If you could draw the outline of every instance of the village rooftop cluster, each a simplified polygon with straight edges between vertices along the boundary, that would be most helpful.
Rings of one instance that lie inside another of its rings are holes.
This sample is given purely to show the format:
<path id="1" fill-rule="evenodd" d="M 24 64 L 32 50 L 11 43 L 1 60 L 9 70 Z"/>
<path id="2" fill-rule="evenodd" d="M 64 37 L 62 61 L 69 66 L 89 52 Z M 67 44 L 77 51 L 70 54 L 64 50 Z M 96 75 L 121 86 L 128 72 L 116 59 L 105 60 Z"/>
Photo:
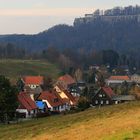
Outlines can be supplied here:
<path id="1" fill-rule="evenodd" d="M 21 81 L 24 85 L 19 94 L 18 95 L 18 99 L 19 105 L 17 109 L 16 110 L 19 114 L 20 118 L 33 118 L 33 117 L 57 114 L 66 112 L 71 110 L 72 109 L 77 109 L 80 99 L 84 92 L 86 94 L 87 89 L 89 90 L 93 89 L 86 82 L 82 81 L 78 81 L 70 75 L 66 74 L 58 78 L 51 88 L 47 89 L 43 88 L 45 84 L 43 76 L 25 76 L 20 79 Z M 115 75 L 111 76 L 105 80 L 105 83 L 99 87 L 97 89 L 90 97 L 90 107 L 92 107 L 116 104 L 125 102 L 134 101 L 138 98 L 136 94 L 129 94 L 119 95 L 114 92 L 113 87 L 117 85 L 118 86 L 124 84 L 122 83 L 132 84 L 134 81 L 139 87 L 140 80 L 139 75 L 133 74 L 135 75 L 130 76 L 126 75 Z M 98 83 L 99 81 L 99 77 L 95 75 L 95 82 Z"/>

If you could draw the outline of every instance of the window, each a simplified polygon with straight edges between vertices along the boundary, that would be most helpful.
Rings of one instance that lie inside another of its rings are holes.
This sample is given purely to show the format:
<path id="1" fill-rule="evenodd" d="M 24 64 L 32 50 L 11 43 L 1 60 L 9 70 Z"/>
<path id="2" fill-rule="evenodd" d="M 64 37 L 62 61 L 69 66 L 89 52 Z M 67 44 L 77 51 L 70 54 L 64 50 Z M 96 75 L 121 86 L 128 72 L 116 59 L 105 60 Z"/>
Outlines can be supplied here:
<path id="1" fill-rule="evenodd" d="M 99 94 L 99 97 L 102 97 L 102 94 Z"/>
<path id="2" fill-rule="evenodd" d="M 54 107 L 53 110 L 56 111 L 57 107 Z"/>
<path id="3" fill-rule="evenodd" d="M 98 100 L 97 101 L 96 99 L 95 104 L 98 104 Z"/>
<path id="4" fill-rule="evenodd" d="M 103 103 L 102 99 L 100 103 L 103 104 Z"/>
<path id="5" fill-rule="evenodd" d="M 76 90 L 74 89 L 70 90 L 73 92 Z"/>
<path id="6" fill-rule="evenodd" d="M 115 104 L 118 104 L 118 101 L 115 101 Z"/>
<path id="7" fill-rule="evenodd" d="M 106 104 L 109 104 L 109 102 L 110 101 L 106 100 Z"/>
<path id="8" fill-rule="evenodd" d="M 103 94 L 103 97 L 105 97 L 105 94 Z"/>

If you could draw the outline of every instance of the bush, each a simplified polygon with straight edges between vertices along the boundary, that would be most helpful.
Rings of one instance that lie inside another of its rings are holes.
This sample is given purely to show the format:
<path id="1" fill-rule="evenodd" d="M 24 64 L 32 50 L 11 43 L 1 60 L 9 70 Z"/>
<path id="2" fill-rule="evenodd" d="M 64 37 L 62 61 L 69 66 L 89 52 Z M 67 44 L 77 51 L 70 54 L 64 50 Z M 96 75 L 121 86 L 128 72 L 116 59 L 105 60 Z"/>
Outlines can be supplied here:
<path id="1" fill-rule="evenodd" d="M 78 106 L 77 104 L 78 109 L 80 109 L 82 111 L 90 107 L 90 104 L 86 97 L 80 97 L 78 101 Z"/>

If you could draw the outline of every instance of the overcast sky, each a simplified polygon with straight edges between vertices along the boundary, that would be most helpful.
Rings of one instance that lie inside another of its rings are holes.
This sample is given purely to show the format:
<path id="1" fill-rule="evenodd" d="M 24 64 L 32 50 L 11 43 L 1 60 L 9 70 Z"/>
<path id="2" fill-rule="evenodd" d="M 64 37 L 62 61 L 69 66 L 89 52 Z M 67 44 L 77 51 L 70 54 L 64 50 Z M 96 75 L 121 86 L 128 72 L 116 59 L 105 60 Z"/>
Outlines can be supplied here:
<path id="1" fill-rule="evenodd" d="M 140 5 L 140 0 L 0 0 L 0 34 L 8 34 L 19 33 L 32 34 L 40 32 L 49 28 L 57 24 L 67 24 L 72 25 L 75 17 L 80 17 L 87 13 L 93 13 L 94 10 L 100 8 L 98 9 L 103 9 L 112 8 L 116 6 L 121 6 L 136 5 L 136 4 Z"/>

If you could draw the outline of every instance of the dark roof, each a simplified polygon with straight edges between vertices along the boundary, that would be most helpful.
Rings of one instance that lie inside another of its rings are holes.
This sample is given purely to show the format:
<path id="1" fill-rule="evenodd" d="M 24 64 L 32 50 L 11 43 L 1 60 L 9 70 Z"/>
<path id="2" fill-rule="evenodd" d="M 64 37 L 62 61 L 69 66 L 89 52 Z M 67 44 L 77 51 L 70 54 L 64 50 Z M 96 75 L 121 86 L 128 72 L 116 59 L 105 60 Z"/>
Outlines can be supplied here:
<path id="1" fill-rule="evenodd" d="M 76 86 L 71 86 L 73 87 L 68 88 L 68 91 L 70 91 L 70 93 L 74 91 L 78 93 L 81 93 L 81 89 L 80 88 Z"/>
<path id="2" fill-rule="evenodd" d="M 64 103 L 61 99 L 55 92 L 49 91 L 46 91 L 42 92 L 38 98 L 40 100 L 47 100 L 52 107 L 56 107 L 64 104 Z"/>
<path id="3" fill-rule="evenodd" d="M 37 107 L 35 103 L 31 98 L 31 97 L 26 94 L 28 93 L 22 92 L 18 94 L 18 100 L 20 104 L 19 108 L 22 108 L 29 110 L 28 111 L 32 110 L 37 109 Z M 20 106 L 21 106 L 22 107 L 20 107 Z"/>

